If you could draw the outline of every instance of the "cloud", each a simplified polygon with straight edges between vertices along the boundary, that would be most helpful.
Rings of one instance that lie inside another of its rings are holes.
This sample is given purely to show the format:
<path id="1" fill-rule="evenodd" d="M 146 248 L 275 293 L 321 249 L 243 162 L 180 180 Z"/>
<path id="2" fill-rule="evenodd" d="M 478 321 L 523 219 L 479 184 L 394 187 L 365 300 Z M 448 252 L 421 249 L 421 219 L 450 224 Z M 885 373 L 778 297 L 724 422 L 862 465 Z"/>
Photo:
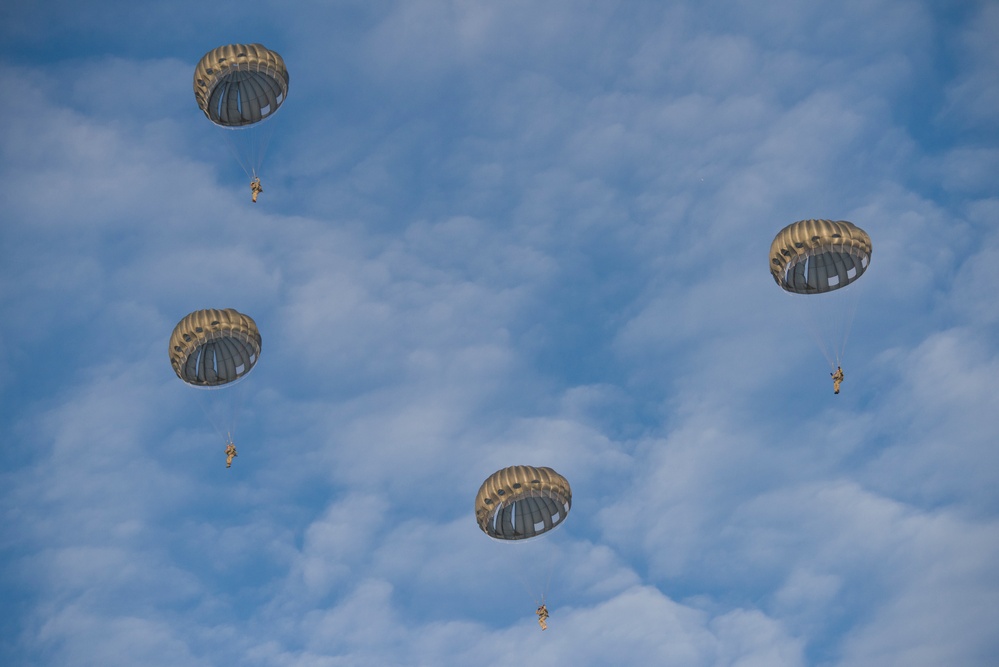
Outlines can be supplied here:
<path id="1" fill-rule="evenodd" d="M 215 40 L 212 18 L 233 9 L 223 2 L 192 25 L 182 7 L 115 25 L 116 4 L 100 4 L 83 16 L 63 7 L 43 34 L 37 8 L 9 10 L 13 25 L 39 27 L 3 52 L 6 122 L 0 133 L 3 261 L 0 276 L 4 519 L 2 657 L 32 663 L 363 665 L 500 663 L 532 657 L 550 664 L 784 665 L 983 664 L 997 651 L 987 611 L 995 595 L 994 335 L 994 202 L 985 177 L 995 160 L 987 145 L 988 7 L 938 23 L 929 9 L 884 0 L 828 9 L 801 3 L 616 8 L 573 4 L 383 3 L 241 11 L 225 28 L 254 34 L 283 52 L 292 70 L 292 92 L 276 132 L 261 202 L 251 206 L 243 177 L 190 100 L 190 67 Z M 876 249 L 853 330 L 844 392 L 833 398 L 820 354 L 762 265 L 767 245 L 782 225 L 810 216 L 852 219 L 870 232 Z M 256 318 L 264 337 L 262 360 L 246 383 L 208 396 L 176 381 L 164 352 L 169 331 L 187 311 L 230 305 Z M 495 469 L 521 463 L 552 466 L 573 483 L 573 514 L 553 536 L 513 548 L 485 538 L 471 517 L 475 489 Z M 228 471 L 203 403 L 232 397 L 240 408 L 239 457 Z M 945 94 L 917 119 L 906 108 L 930 72 Z M 552 629 L 540 632 L 532 608 L 547 585 Z M 927 50 L 931 42 L 954 50 L 959 70 L 948 73 Z M 32 57 L 42 36 L 74 38 L 42 58 Z M 949 120 L 950 134 L 928 143 L 929 125 Z"/>
<path id="2" fill-rule="evenodd" d="M 994 129 L 994 117 L 990 112 L 999 102 L 999 78 L 995 75 L 999 64 L 999 50 L 989 37 L 999 25 L 999 12 L 996 7 L 988 3 L 982 3 L 974 7 L 971 19 L 962 29 L 957 42 L 960 71 L 947 87 L 946 96 L 947 103 L 941 113 L 941 122 L 955 121 L 970 129 L 985 130 Z"/>

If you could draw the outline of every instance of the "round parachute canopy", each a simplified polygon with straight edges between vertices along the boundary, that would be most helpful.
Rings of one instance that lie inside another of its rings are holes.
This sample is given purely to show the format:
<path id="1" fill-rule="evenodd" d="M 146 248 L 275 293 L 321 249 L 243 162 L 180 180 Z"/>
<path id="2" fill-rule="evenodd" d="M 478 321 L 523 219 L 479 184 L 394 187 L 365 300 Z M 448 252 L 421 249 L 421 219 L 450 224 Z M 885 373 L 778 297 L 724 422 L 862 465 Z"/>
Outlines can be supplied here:
<path id="1" fill-rule="evenodd" d="M 178 377 L 188 384 L 200 387 L 216 387 L 237 381 L 249 373 L 255 365 L 260 355 L 262 339 L 253 319 L 233 309 L 207 309 L 193 312 L 185 317 L 177 324 L 170 338 L 169 353 L 172 366 Z"/>
<path id="2" fill-rule="evenodd" d="M 869 266 L 872 252 L 871 239 L 866 232 L 848 221 L 838 221 L 809 219 L 796 222 L 782 229 L 774 239 L 770 251 L 770 270 L 777 284 L 786 291 L 801 294 L 813 294 L 827 292 L 842 288 L 858 280 Z"/>
<path id="3" fill-rule="evenodd" d="M 219 47 L 208 52 L 199 62 L 194 73 L 194 92 L 199 107 L 212 122 L 223 127 L 236 128 L 260 122 L 276 112 L 288 94 L 289 76 L 283 60 L 280 55 L 259 44 L 233 44 Z"/>
<path id="4" fill-rule="evenodd" d="M 571 507 L 571 487 L 566 479 L 549 467 L 513 466 L 497 471 L 484 481 L 475 500 L 475 514 L 479 527 L 490 537 L 502 540 L 519 540 L 538 536 L 555 528 L 566 518 Z"/>

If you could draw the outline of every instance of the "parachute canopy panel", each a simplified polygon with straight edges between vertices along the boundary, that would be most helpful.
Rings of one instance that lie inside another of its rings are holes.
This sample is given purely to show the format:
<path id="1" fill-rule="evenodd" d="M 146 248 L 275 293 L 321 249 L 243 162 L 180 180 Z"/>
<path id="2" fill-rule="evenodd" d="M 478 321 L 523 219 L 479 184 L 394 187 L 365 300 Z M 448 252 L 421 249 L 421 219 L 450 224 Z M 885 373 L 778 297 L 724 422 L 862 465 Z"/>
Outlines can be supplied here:
<path id="1" fill-rule="evenodd" d="M 479 527 L 490 537 L 502 540 L 517 540 L 531 538 L 554 529 L 564 521 L 571 507 L 571 487 L 566 479 L 549 467 L 514 466 L 499 470 L 484 481 L 475 500 L 475 514 Z"/>
<path id="2" fill-rule="evenodd" d="M 260 356 L 262 339 L 253 319 L 233 309 L 207 309 L 193 312 L 179 322 L 172 333 L 169 345 L 169 355 L 174 371 L 180 379 L 189 384 L 201 387 L 216 387 L 239 380 L 251 371 Z"/>
<path id="3" fill-rule="evenodd" d="M 773 241 L 770 251 L 770 270 L 776 282 L 786 291 L 801 294 L 811 294 L 829 292 L 843 287 L 856 281 L 868 268 L 872 252 L 871 238 L 864 230 L 847 221 L 838 221 L 809 219 L 792 223 L 779 232 Z"/>
<path id="4" fill-rule="evenodd" d="M 289 76 L 282 57 L 259 44 L 233 44 L 216 48 L 206 54 L 197 65 L 194 75 L 194 92 L 199 107 L 212 122 L 223 127 L 236 128 L 259 122 L 276 112 L 287 96 L 289 84 Z"/>

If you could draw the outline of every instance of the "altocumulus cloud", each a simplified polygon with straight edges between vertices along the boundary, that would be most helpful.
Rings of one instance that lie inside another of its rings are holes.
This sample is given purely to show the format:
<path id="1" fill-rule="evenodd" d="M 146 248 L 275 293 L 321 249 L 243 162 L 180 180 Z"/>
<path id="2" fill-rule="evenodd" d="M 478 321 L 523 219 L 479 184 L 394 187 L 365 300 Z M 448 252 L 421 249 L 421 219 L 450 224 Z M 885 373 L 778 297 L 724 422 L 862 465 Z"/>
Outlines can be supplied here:
<path id="1" fill-rule="evenodd" d="M 997 415 L 996 227 L 996 8 L 982 2 L 945 12 L 932 3 L 854 2 L 832 9 L 790 0 L 778 3 L 634 3 L 613 9 L 600 3 L 377 2 L 354 6 L 179 6 L 123 18 L 115 2 L 4 9 L 3 90 L 0 160 L 0 389 L 4 403 L 0 654 L 9 664 L 196 665 L 464 665 L 534 659 L 557 665 L 988 665 L 999 644 L 989 613 L 999 598 L 995 439 Z M 876 249 L 857 304 L 843 394 L 833 399 L 820 352 L 762 265 L 776 230 L 807 216 L 851 219 L 870 231 Z M 205 50 L 232 40 L 261 41 L 283 54 L 291 72 L 291 95 L 275 124 L 260 203 L 252 206 L 238 167 L 192 102 L 189 73 Z M 190 310 L 226 305 L 254 316 L 264 336 L 261 364 L 241 387 L 240 456 L 229 471 L 197 398 L 171 374 L 165 348 L 171 327 Z M 573 515 L 538 548 L 508 548 L 485 539 L 471 517 L 479 483 L 495 469 L 518 463 L 553 466 L 574 484 Z M 541 571 L 553 559 L 550 630 L 540 633 L 518 573 Z"/>

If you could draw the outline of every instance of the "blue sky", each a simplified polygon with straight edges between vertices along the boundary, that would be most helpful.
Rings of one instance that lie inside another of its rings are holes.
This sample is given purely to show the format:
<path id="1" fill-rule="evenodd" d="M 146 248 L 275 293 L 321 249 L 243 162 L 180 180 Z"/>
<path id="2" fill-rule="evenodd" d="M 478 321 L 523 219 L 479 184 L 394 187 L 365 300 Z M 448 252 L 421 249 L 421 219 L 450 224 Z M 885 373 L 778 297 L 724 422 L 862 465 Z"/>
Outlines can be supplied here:
<path id="1" fill-rule="evenodd" d="M 469 665 L 534 660 L 550 665 L 924 666 L 993 664 L 999 648 L 994 612 L 999 600 L 999 307 L 999 121 L 999 5 L 987 2 L 656 2 L 178 2 L 156 6 L 96 0 L 7 4 L 0 10 L 0 206 L 0 511 L 0 663 L 15 665 Z M 842 394 L 833 396 L 827 365 L 795 297 L 782 293 L 768 274 L 767 250 L 778 229 L 801 218 L 850 219 L 873 237 L 873 265 L 857 285 Z M 205 51 L 232 42 L 260 42 L 282 54 L 291 73 L 289 100 L 273 120 L 259 204 L 251 204 L 246 176 L 194 102 L 191 73 Z M 239 456 L 229 471 L 200 394 L 175 378 L 166 353 L 172 327 L 192 309 L 236 307 L 256 319 L 263 337 L 262 360 L 240 387 Z M 471 506 L 480 483 L 496 469 L 517 464 L 552 466 L 573 484 L 573 512 L 553 536 L 518 548 L 490 541 L 476 527 Z M 550 571 L 550 628 L 540 632 L 528 589 Z"/>

